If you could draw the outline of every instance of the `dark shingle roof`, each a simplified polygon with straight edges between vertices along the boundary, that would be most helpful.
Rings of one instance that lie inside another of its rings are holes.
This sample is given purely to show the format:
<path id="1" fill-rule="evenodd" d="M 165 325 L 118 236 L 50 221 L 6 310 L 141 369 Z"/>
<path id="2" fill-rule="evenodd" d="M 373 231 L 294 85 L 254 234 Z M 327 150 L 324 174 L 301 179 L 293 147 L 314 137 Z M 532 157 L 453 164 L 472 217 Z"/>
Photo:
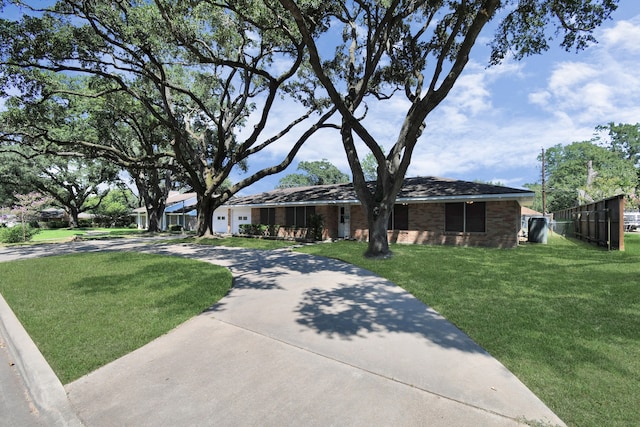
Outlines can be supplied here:
<path id="1" fill-rule="evenodd" d="M 526 190 L 480 183 L 433 177 L 417 177 L 415 178 L 406 178 L 402 188 L 397 197 L 397 202 L 432 201 L 468 199 L 526 199 L 533 198 L 533 192 Z M 313 205 L 344 203 L 359 203 L 356 196 L 352 183 L 340 184 L 280 189 L 248 196 L 234 198 L 228 201 L 227 205 L 260 205 L 264 206 L 308 204 Z"/>

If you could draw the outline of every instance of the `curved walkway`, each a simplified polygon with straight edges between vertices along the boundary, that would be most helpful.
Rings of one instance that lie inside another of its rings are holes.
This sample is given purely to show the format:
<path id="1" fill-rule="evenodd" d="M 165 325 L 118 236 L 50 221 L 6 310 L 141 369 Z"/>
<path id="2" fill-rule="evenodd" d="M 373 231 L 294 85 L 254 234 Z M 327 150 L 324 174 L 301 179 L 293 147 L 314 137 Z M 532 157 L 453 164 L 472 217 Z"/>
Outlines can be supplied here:
<path id="1" fill-rule="evenodd" d="M 562 421 L 502 365 L 440 315 L 397 286 L 365 270 L 341 262 L 287 251 L 265 251 L 189 245 L 147 245 L 143 241 L 121 240 L 116 241 L 78 242 L 55 246 L 55 252 L 126 250 L 184 256 L 229 267 L 234 275 L 234 286 L 228 295 L 206 311 L 145 346 L 65 386 L 72 411 L 87 426 L 135 425 L 140 426 L 241 425 L 246 426 L 318 425 L 483 426 L 506 426 L 535 421 L 545 425 L 563 425 Z M 53 247 L 40 246 L 12 249 L 0 248 L 0 261 L 46 255 Z"/>

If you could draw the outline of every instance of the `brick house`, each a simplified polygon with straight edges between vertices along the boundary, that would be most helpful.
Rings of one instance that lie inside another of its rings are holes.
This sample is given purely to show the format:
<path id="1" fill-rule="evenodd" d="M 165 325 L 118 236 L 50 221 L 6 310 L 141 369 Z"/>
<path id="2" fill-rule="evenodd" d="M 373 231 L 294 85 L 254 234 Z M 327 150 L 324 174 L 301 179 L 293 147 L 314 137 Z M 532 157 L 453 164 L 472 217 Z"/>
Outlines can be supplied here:
<path id="1" fill-rule="evenodd" d="M 388 234 L 390 243 L 439 244 L 468 246 L 515 247 L 518 243 L 518 234 L 521 228 L 521 207 L 532 204 L 534 196 L 532 191 L 487 184 L 433 177 L 406 178 L 397 198 L 395 207 L 389 221 Z M 366 218 L 351 183 L 308 187 L 281 189 L 254 195 L 235 198 L 217 210 L 220 219 L 229 217 L 227 232 L 237 232 L 229 227 L 235 211 L 243 212 L 245 221 L 252 224 L 279 225 L 278 236 L 286 238 L 298 238 L 306 236 L 310 218 L 314 215 L 322 215 L 324 222 L 323 238 L 328 239 L 349 238 L 359 240 L 368 240 L 368 228 Z"/>

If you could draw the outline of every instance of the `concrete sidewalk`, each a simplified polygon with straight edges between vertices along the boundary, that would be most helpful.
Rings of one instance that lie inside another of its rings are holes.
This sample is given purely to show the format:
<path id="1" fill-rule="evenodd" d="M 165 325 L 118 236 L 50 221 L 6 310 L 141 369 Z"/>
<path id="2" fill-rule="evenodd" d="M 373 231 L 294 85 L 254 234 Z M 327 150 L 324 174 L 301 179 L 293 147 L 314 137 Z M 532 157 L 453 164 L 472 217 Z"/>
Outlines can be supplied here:
<path id="1" fill-rule="evenodd" d="M 192 319 L 162 337 L 65 387 L 73 410 L 86 426 L 293 425 L 364 425 L 499 426 L 535 421 L 551 425 L 564 425 L 533 393 L 505 368 L 440 315 L 398 287 L 366 271 L 341 262 L 284 251 L 258 251 L 181 245 L 159 246 L 125 242 L 111 244 L 79 242 L 68 246 L 69 250 L 134 250 L 195 258 L 229 267 L 234 274 L 234 287 L 228 295 L 208 311 Z M 0 260 L 13 258 L 0 249 Z M 29 252 L 20 256 L 38 256 Z"/>

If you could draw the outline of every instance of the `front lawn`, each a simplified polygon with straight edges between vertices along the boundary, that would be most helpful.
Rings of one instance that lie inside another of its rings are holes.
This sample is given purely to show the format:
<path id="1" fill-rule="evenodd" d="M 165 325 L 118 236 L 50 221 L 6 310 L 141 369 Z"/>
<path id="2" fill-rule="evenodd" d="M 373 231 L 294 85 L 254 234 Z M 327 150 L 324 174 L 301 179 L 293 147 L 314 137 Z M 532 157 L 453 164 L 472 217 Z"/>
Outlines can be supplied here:
<path id="1" fill-rule="evenodd" d="M 290 240 L 281 240 L 261 238 L 245 237 L 199 237 L 169 238 L 165 240 L 160 240 L 155 243 L 162 244 L 172 244 L 187 243 L 212 246 L 235 247 L 242 248 L 266 250 L 271 250 L 285 248 L 300 245 L 300 243 Z"/>
<path id="2" fill-rule="evenodd" d="M 55 256 L 0 263 L 0 291 L 53 369 L 62 383 L 68 383 L 91 371 L 140 347 L 201 312 L 222 298 L 231 287 L 232 277 L 227 269 L 204 262 L 175 257 L 126 252 L 106 252 Z"/>
<path id="3" fill-rule="evenodd" d="M 562 419 L 571 426 L 636 426 L 640 417 L 638 399 L 640 392 L 640 234 L 626 234 L 626 252 L 609 252 L 561 237 L 550 237 L 548 245 L 527 244 L 512 250 L 432 246 L 392 245 L 394 256 L 389 260 L 371 260 L 363 257 L 367 244 L 352 242 L 314 245 L 299 250 L 309 253 L 341 259 L 377 273 L 406 289 L 425 303 L 433 307 L 464 331 L 512 371 Z"/>
<path id="4" fill-rule="evenodd" d="M 56 242 L 65 241 L 77 236 L 85 238 L 100 237 L 112 237 L 110 238 L 126 235 L 130 235 L 143 233 L 143 230 L 139 230 L 127 228 L 74 228 L 48 229 L 43 228 L 30 241 L 39 243 L 46 242 Z"/>

